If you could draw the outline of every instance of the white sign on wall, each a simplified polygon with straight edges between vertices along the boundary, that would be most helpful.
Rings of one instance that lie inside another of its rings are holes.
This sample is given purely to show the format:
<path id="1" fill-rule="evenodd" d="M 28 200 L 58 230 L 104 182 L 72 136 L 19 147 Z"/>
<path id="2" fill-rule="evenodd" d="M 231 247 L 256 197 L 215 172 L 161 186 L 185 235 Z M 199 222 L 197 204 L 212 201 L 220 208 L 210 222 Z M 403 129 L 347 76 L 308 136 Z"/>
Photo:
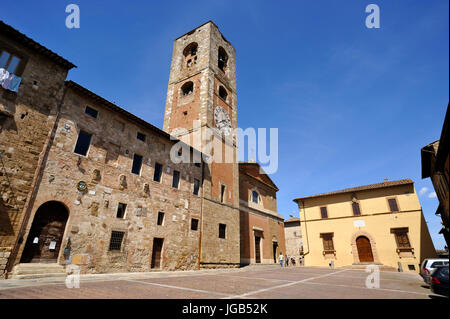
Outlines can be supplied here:
<path id="1" fill-rule="evenodd" d="M 363 220 L 355 220 L 354 223 L 354 227 L 364 227 L 365 225 L 365 221 Z"/>

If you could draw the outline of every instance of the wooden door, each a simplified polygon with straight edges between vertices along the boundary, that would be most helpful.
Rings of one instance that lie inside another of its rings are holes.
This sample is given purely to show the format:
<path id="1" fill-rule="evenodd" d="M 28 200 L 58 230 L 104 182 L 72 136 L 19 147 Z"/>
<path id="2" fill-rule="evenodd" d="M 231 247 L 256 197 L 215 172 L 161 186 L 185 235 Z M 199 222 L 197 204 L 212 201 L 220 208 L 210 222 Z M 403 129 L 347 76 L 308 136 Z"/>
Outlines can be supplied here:
<path id="1" fill-rule="evenodd" d="M 360 262 L 372 262 L 374 261 L 372 251 L 371 245 L 369 239 L 365 237 L 359 237 L 356 239 L 356 243 Z"/>
<path id="2" fill-rule="evenodd" d="M 41 263 L 52 263 L 56 262 L 59 254 L 63 238 L 65 227 L 68 217 L 68 212 L 64 205 L 58 202 L 52 201 L 43 204 L 36 213 L 30 231 L 28 235 L 26 244 L 23 252 L 21 258 L 22 263 L 36 262 Z"/>
<path id="3" fill-rule="evenodd" d="M 255 236 L 255 263 L 261 263 L 261 252 L 260 245 L 261 237 L 257 236 Z"/>
<path id="4" fill-rule="evenodd" d="M 152 257 L 151 264 L 151 268 L 154 268 L 159 269 L 161 266 L 161 255 L 163 244 L 163 239 L 161 238 L 154 238 L 153 245 Z"/>

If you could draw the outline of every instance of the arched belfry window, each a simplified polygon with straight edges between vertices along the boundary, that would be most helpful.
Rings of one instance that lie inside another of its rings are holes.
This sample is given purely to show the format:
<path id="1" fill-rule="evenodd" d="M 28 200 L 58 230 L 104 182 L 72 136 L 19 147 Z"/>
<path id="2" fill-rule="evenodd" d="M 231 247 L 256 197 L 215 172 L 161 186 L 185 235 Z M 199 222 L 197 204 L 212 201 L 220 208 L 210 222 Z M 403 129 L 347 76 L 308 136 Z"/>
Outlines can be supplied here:
<path id="1" fill-rule="evenodd" d="M 183 51 L 183 54 L 185 58 L 185 64 L 184 64 L 186 68 L 190 68 L 192 66 L 197 63 L 197 55 L 198 45 L 196 42 L 193 42 L 188 45 L 188 47 L 187 45 Z"/>
<path id="2" fill-rule="evenodd" d="M 259 193 L 256 191 L 252 191 L 252 202 L 258 204 L 259 200 Z"/>
<path id="3" fill-rule="evenodd" d="M 194 89 L 194 85 L 192 81 L 187 81 L 189 82 L 184 83 L 181 88 L 182 95 L 185 96 L 192 94 Z"/>
<path id="4" fill-rule="evenodd" d="M 227 68 L 228 56 L 225 50 L 221 47 L 219 47 L 218 54 L 218 66 L 221 70 L 225 72 L 226 66 Z"/>
<path id="5" fill-rule="evenodd" d="M 226 90 L 223 86 L 219 86 L 219 91 L 218 89 L 219 93 L 218 91 L 219 95 L 219 97 L 225 101 L 227 100 L 227 98 L 228 94 Z"/>

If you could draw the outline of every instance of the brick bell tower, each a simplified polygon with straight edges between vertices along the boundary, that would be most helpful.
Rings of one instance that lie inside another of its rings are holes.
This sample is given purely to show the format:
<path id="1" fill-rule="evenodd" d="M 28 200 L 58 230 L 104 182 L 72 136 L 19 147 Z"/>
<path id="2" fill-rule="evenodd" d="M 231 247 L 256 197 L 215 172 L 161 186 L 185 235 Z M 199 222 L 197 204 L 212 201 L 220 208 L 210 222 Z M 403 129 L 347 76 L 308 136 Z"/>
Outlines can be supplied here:
<path id="1" fill-rule="evenodd" d="M 232 131 L 237 125 L 236 80 L 235 51 L 232 45 L 220 32 L 218 28 L 213 22 L 209 21 L 175 40 L 173 50 L 164 119 L 163 130 L 205 153 L 214 155 L 214 162 L 205 163 L 202 192 L 203 198 L 201 210 L 201 242 L 200 267 L 204 268 L 220 266 L 225 267 L 238 266 L 240 261 L 239 204 L 239 184 L 236 137 Z M 213 146 L 213 152 L 205 151 L 205 140 L 200 146 L 199 139 L 202 133 L 209 137 L 206 142 Z M 216 159 L 221 152 L 222 161 Z"/>

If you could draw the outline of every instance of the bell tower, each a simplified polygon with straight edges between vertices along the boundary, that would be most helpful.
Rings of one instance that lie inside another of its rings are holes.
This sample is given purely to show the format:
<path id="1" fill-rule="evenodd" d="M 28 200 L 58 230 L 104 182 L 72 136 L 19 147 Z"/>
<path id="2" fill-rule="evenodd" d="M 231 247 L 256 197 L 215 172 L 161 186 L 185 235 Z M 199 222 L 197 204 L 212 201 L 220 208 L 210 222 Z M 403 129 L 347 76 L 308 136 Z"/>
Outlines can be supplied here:
<path id="1" fill-rule="evenodd" d="M 212 161 L 205 163 L 202 186 L 201 229 L 201 246 L 200 267 L 231 266 L 238 266 L 240 261 L 239 232 L 239 181 L 237 157 L 237 138 L 234 133 L 237 126 L 236 80 L 235 50 L 231 44 L 220 32 L 218 28 L 213 22 L 209 21 L 175 40 L 173 50 L 167 94 L 163 130 L 206 154 L 211 155 Z"/>

